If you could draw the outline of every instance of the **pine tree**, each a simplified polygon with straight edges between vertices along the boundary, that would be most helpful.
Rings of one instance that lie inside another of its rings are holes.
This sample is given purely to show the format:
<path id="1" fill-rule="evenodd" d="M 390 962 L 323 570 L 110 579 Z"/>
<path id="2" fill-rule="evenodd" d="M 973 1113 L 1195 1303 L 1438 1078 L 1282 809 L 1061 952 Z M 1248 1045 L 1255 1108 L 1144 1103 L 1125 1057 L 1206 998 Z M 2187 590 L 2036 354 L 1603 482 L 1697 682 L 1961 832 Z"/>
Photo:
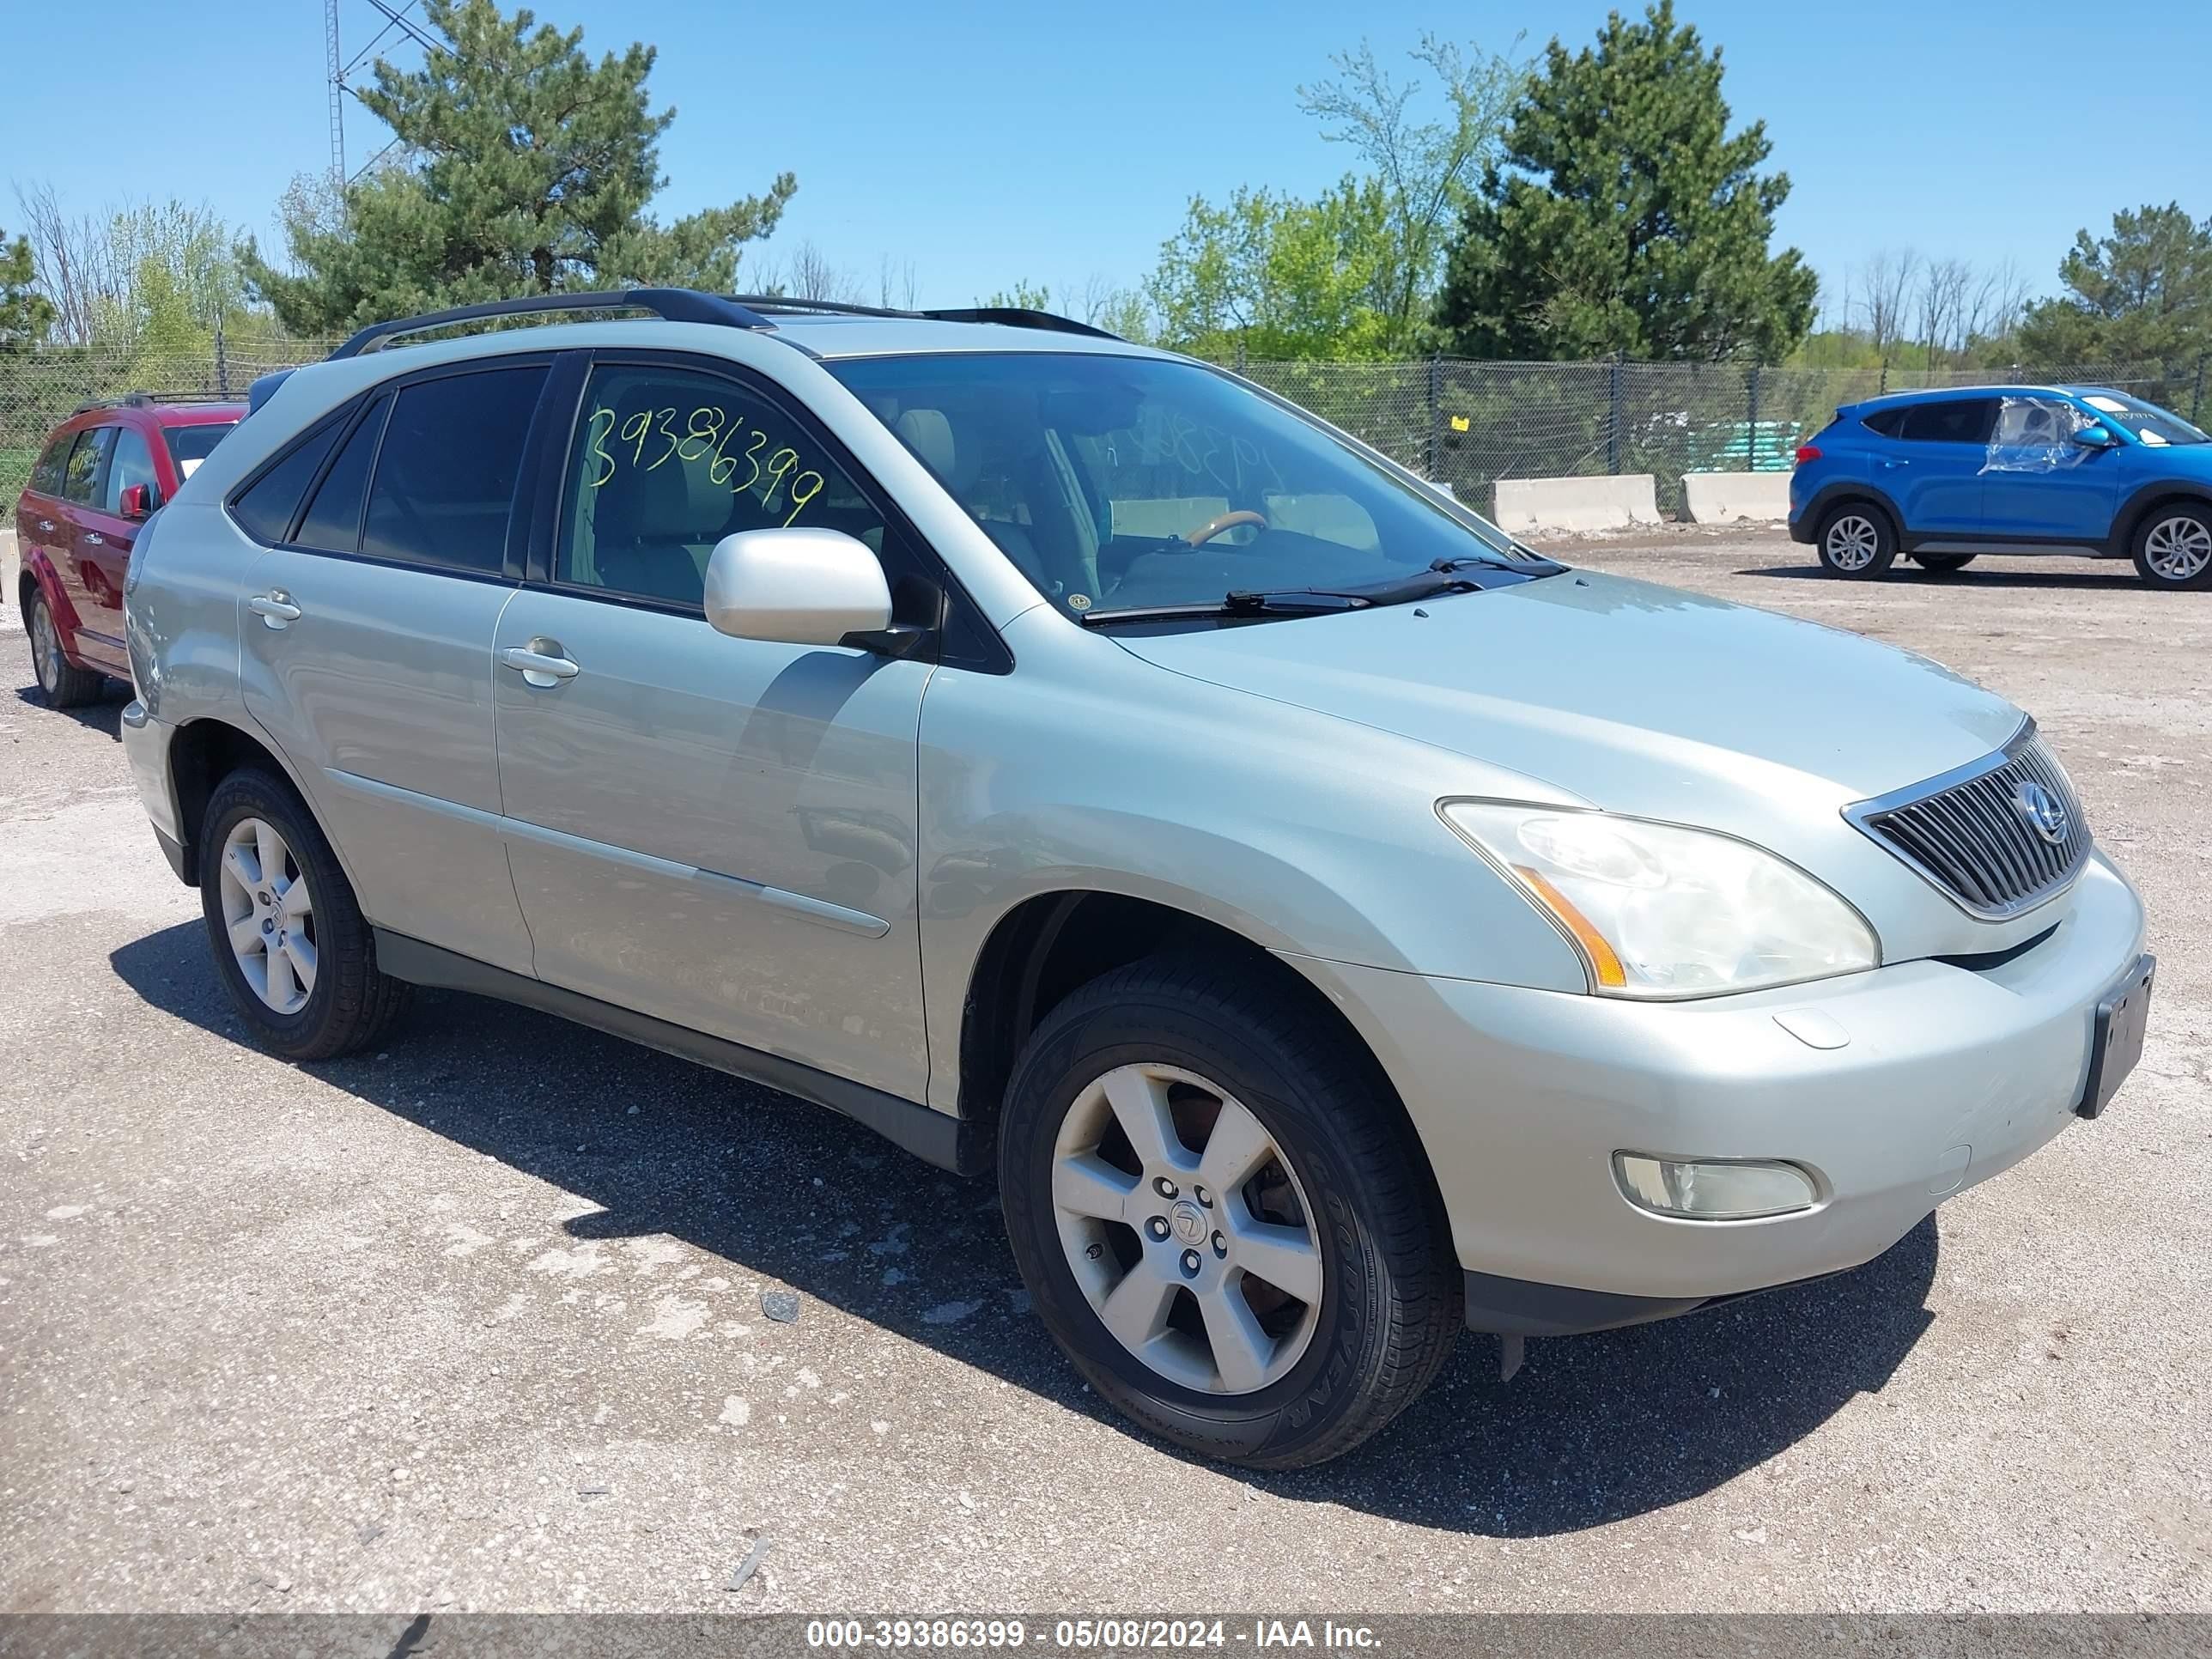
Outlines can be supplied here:
<path id="1" fill-rule="evenodd" d="M 660 225 L 647 213 L 661 185 L 657 146 L 676 112 L 652 110 L 645 87 L 656 52 L 641 43 L 592 64 L 582 52 L 580 28 L 562 33 L 522 9 L 507 16 L 492 0 L 427 0 L 428 19 L 446 42 L 428 51 L 420 69 L 403 72 L 381 61 L 361 100 L 393 130 L 400 159 L 348 186 L 341 202 L 296 187 L 284 206 L 286 242 L 296 275 L 276 270 L 249 240 L 239 252 L 247 279 L 290 330 L 310 334 L 349 328 L 382 318 L 510 296 L 648 283 L 731 290 L 743 243 L 769 233 L 796 186 L 792 173 L 779 173 L 765 192 Z"/>

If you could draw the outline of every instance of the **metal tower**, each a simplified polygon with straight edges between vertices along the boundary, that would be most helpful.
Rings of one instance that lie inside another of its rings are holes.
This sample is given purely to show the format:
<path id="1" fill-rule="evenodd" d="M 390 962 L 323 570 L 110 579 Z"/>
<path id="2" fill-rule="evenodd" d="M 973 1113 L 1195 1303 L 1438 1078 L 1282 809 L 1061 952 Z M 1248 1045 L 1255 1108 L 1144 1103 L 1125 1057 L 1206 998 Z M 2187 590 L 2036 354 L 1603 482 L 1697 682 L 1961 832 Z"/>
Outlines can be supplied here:
<path id="1" fill-rule="evenodd" d="M 341 196 L 347 180 L 343 116 L 343 102 L 345 92 L 340 41 L 339 0 L 325 0 L 325 13 L 331 184 L 335 193 Z"/>

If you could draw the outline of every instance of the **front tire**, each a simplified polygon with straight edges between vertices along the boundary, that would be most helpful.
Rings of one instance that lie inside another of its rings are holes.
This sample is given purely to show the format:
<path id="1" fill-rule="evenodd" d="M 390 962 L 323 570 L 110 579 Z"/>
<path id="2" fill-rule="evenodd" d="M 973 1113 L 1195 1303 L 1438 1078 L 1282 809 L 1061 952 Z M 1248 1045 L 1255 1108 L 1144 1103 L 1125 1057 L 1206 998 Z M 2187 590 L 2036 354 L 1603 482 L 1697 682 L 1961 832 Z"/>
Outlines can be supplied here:
<path id="1" fill-rule="evenodd" d="M 288 783 L 265 772 L 247 768 L 230 774 L 214 791 L 200 829 L 201 891 L 211 952 L 233 1003 L 263 1046 L 289 1060 L 319 1060 L 345 1054 L 376 1040 L 404 1006 L 410 988 L 377 969 L 373 933 L 326 839 Z"/>
<path id="2" fill-rule="evenodd" d="M 2153 587 L 2191 590 L 2212 586 L 2212 506 L 2187 501 L 2154 509 L 2138 527 L 2133 540 L 2133 559 L 2141 579 Z"/>
<path id="3" fill-rule="evenodd" d="M 1873 580 L 1883 576 L 1893 563 L 1898 553 L 1898 536 L 1886 513 L 1863 501 L 1845 501 L 1829 510 L 1823 517 L 1814 541 L 1821 565 L 1830 574 L 1850 580 Z"/>
<path id="4" fill-rule="evenodd" d="M 1446 1358 L 1462 1322 L 1462 1283 L 1439 1199 L 1408 1124 L 1370 1058 L 1257 972 L 1206 957 L 1158 957 L 1108 973 L 1051 1010 L 1023 1050 L 1010 1085 L 999 1139 L 1002 1196 L 1016 1261 L 1045 1326 L 1099 1395 L 1148 1430 L 1204 1456 L 1269 1469 L 1308 1466 L 1342 1455 L 1381 1429 L 1419 1395 Z"/>
<path id="5" fill-rule="evenodd" d="M 50 707 L 63 708 L 78 706 L 94 701 L 104 690 L 105 676 L 72 665 L 64 654 L 58 626 L 43 592 L 33 589 L 26 624 L 31 645 L 34 672 L 43 698 Z"/>

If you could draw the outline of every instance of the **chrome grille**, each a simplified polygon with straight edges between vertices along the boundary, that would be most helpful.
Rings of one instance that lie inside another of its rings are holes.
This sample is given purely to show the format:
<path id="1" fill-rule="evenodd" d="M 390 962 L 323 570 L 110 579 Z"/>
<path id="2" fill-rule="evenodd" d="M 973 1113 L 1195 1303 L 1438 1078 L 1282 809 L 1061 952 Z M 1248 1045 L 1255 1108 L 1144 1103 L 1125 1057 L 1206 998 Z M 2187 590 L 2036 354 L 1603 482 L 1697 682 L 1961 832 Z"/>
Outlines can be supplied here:
<path id="1" fill-rule="evenodd" d="M 2088 856 L 2093 840 L 2069 779 L 2028 723 L 2003 750 L 1969 767 L 1845 809 L 1846 819 L 1904 860 L 1972 915 L 1992 921 L 2016 915 L 2054 896 L 2070 884 Z M 2040 800 L 2053 803 L 2064 817 L 2063 833 L 2054 842 L 2038 829 L 2033 808 Z"/>

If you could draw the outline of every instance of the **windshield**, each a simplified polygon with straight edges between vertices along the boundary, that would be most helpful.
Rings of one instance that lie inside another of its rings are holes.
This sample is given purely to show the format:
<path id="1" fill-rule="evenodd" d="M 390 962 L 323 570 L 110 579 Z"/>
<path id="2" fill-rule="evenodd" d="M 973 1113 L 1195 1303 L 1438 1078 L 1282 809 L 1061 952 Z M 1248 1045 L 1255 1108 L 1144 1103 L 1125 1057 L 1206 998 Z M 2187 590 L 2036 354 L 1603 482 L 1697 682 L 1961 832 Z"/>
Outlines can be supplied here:
<path id="1" fill-rule="evenodd" d="M 1385 584 L 1452 559 L 1516 562 L 1510 538 L 1474 516 L 1446 508 L 1291 410 L 1202 366 L 1165 360 L 1087 354 L 984 353 L 849 360 L 825 364 L 933 471 L 1042 594 L 1076 617 L 1138 609 L 1218 605 L 1228 593 Z"/>
<path id="2" fill-rule="evenodd" d="M 180 479 L 188 478 L 218 442 L 235 427 L 234 421 L 164 427 L 165 439 Z"/>
<path id="3" fill-rule="evenodd" d="M 2212 443 L 2206 434 L 2174 414 L 2135 398 L 2112 393 L 2099 392 L 2085 394 L 2082 400 L 2147 446 L 2153 447 Z"/>

